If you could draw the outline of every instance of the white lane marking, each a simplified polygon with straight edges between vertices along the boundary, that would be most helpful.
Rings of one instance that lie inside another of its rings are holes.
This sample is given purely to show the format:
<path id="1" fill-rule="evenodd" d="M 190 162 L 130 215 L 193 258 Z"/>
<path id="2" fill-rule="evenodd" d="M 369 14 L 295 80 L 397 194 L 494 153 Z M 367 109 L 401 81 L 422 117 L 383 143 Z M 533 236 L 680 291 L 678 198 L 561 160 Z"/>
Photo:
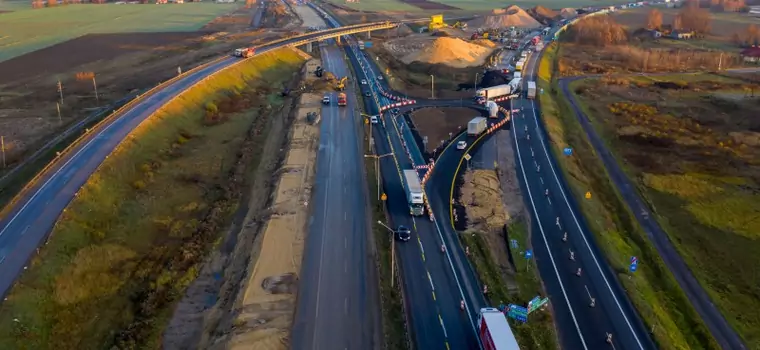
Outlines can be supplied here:
<path id="1" fill-rule="evenodd" d="M 434 285 L 432 281 L 432 278 L 429 272 L 427 272 L 427 276 L 432 290 L 435 291 Z"/>
<path id="2" fill-rule="evenodd" d="M 344 273 L 347 273 L 347 269 L 348 263 L 345 259 L 344 261 Z"/>
<path id="3" fill-rule="evenodd" d="M 347 316 L 348 312 L 348 298 L 345 298 L 344 301 L 344 312 Z"/>
<path id="4" fill-rule="evenodd" d="M 439 313 L 439 321 L 444 334 L 444 337 L 448 338 L 447 334 L 446 327 L 445 329 L 444 323 Z"/>
<path id="5" fill-rule="evenodd" d="M 544 184 L 544 181 L 542 177 L 540 177 L 540 180 L 541 184 Z"/>
<path id="6" fill-rule="evenodd" d="M 135 109 L 126 112 L 120 117 L 116 119 L 100 131 L 95 135 L 75 153 L 54 173 L 50 177 L 32 196 L 21 208 L 8 222 L 6 226 L 0 231 L 0 236 L 3 235 L 18 217 L 22 213 L 23 213 L 30 203 L 32 203 L 39 194 L 43 192 L 49 183 L 58 176 L 58 174 L 62 171 L 85 150 L 88 149 L 89 145 L 96 140 L 112 127 L 125 118 L 126 115 Z M 141 104 L 147 103 L 152 99 L 160 99 L 158 94 L 164 90 L 162 89 L 161 91 L 157 91 L 155 95 L 150 96 L 140 103 Z M 202 69 L 195 73 L 205 72 L 213 67 L 216 68 L 216 64 Z M 180 93 L 185 91 L 190 88 L 188 87 L 179 91 Z M 178 81 L 166 87 L 167 88 L 177 83 Z"/>
<path id="7" fill-rule="evenodd" d="M 537 116 L 535 112 L 535 105 L 533 101 L 530 101 L 535 122 L 540 142 L 545 154 L 554 178 L 558 186 L 566 204 L 572 216 L 576 226 L 579 231 L 591 256 L 613 299 L 630 330 L 640 349 L 645 349 L 644 348 L 632 327 L 632 326 L 628 318 L 625 314 L 606 277 L 602 271 L 601 267 L 586 238 L 586 234 L 581 228 L 574 212 L 569 202 L 550 159 L 543 138 L 542 133 L 539 128 Z"/>
<path id="8" fill-rule="evenodd" d="M 348 249 L 347 248 L 347 238 L 344 237 L 344 248 Z"/>
<path id="9" fill-rule="evenodd" d="M 344 221 L 348 220 L 347 219 L 347 212 L 344 212 Z"/>
<path id="10" fill-rule="evenodd" d="M 559 283 L 564 298 L 568 307 L 574 324 L 584 349 L 588 349 L 574 313 L 573 308 L 569 300 L 561 278 L 556 265 L 553 255 L 550 250 L 543 226 L 542 224 L 533 199 L 529 184 L 520 153 L 519 144 L 516 133 L 516 129 L 514 126 L 512 129 L 515 136 L 515 143 L 517 150 L 518 160 L 520 163 L 520 167 L 527 189 L 528 197 L 531 203 L 533 213 L 535 217 L 551 262 L 554 271 Z"/>

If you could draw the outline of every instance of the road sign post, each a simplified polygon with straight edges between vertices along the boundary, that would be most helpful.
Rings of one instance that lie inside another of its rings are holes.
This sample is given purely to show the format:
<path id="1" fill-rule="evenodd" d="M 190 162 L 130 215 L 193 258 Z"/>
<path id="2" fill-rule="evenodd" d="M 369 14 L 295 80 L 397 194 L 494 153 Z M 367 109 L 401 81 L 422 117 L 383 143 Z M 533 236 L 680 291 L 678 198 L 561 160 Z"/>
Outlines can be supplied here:
<path id="1" fill-rule="evenodd" d="M 519 321 L 527 324 L 528 310 L 524 307 L 512 304 L 509 304 L 508 309 L 507 316 L 511 318 Z"/>
<path id="2" fill-rule="evenodd" d="M 528 309 L 527 307 L 528 314 L 532 312 L 537 310 L 546 304 L 550 300 L 547 298 L 542 298 L 539 296 L 535 296 L 528 304 Z"/>
<path id="3" fill-rule="evenodd" d="M 526 271 L 529 270 L 530 264 L 530 260 L 532 256 L 533 255 L 531 250 L 526 250 L 525 255 L 525 257 L 527 261 L 526 267 Z"/>
<path id="4" fill-rule="evenodd" d="M 638 261 L 637 257 L 633 256 L 632 258 L 631 256 L 629 268 L 630 273 L 634 273 L 637 269 L 638 265 Z"/>

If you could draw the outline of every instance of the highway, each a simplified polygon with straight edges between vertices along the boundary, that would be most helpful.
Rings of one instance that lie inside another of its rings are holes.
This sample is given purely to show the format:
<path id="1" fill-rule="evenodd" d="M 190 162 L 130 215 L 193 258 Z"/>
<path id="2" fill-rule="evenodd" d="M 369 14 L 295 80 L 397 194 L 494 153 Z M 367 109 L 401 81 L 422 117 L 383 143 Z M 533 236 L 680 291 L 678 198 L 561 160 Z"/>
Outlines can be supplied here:
<path id="1" fill-rule="evenodd" d="M 393 228 L 403 225 L 412 229 L 412 240 L 404 243 L 396 243 L 403 286 L 403 290 L 414 346 L 420 349 L 478 349 L 478 343 L 475 334 L 474 321 L 459 309 L 459 302 L 462 296 L 459 277 L 454 273 L 447 253 L 440 252 L 441 241 L 436 225 L 426 216 L 410 217 L 402 174 L 402 169 L 412 169 L 412 164 L 403 147 L 402 140 L 403 117 L 394 118 L 388 113 L 384 113 L 378 126 L 373 128 L 377 155 L 394 153 L 394 156 L 381 158 L 382 186 L 388 198 L 385 204 L 392 221 L 387 224 Z M 353 47 L 347 49 L 348 55 L 357 71 L 357 79 L 365 79 L 369 82 L 365 88 L 373 91 L 376 100 L 365 99 L 367 110 L 373 114 L 378 113 L 378 105 L 386 105 L 393 102 L 377 93 L 377 84 L 385 84 L 385 80 L 376 79 L 382 75 L 377 67 Z M 407 144 L 411 147 L 416 147 L 415 143 Z M 418 160 L 422 155 L 414 155 Z"/>
<path id="2" fill-rule="evenodd" d="M 668 268 L 672 272 L 678 283 L 717 341 L 723 349 L 746 349 L 746 345 L 712 302 L 709 296 L 699 283 L 673 245 L 669 238 L 654 217 L 650 215 L 648 207 L 637 191 L 634 183 L 629 179 L 608 147 L 592 126 L 589 118 L 580 110 L 576 97 L 569 92 L 568 84 L 576 79 L 562 79 L 560 83 L 560 89 L 565 98 L 569 101 L 576 117 L 583 129 L 595 151 L 602 161 L 611 180 L 633 214 L 652 242 Z"/>
<path id="3" fill-rule="evenodd" d="M 176 81 L 135 103 L 116 118 L 109 119 L 93 130 L 69 151 L 64 153 L 47 171 L 22 194 L 16 202 L 4 210 L 4 215 L 0 220 L 0 295 L 5 295 L 34 252 L 46 238 L 61 213 L 90 176 L 119 143 L 138 125 L 155 111 L 180 93 L 212 74 L 239 62 L 239 58 L 225 57 L 198 70 L 186 73 Z M 305 37 L 288 39 L 273 45 L 264 45 L 257 49 L 257 54 L 267 52 L 279 47 L 293 43 Z M 325 31 L 309 33 L 305 38 L 317 37 L 326 33 L 340 33 L 339 28 Z"/>
<path id="4" fill-rule="evenodd" d="M 317 168 L 314 194 L 311 200 L 311 214 L 298 296 L 298 306 L 291 339 L 292 349 L 379 349 L 382 343 L 381 334 L 380 304 L 374 258 L 369 248 L 371 233 L 367 196 L 367 188 L 362 167 L 357 167 L 363 160 L 361 140 L 358 136 L 361 118 L 356 112 L 357 104 L 352 84 L 347 84 L 346 89 L 348 100 L 347 107 L 337 106 L 337 93 L 331 93 L 331 104 L 322 107 L 319 151 L 317 157 Z M 326 45 L 320 45 L 322 64 L 326 71 L 334 73 L 338 77 L 348 76 L 349 71 L 342 51 L 330 39 Z"/>
<path id="5" fill-rule="evenodd" d="M 561 343 L 567 348 L 597 349 L 610 346 L 605 342 L 607 333 L 611 333 L 615 349 L 651 349 L 655 347 L 647 331 L 602 255 L 596 246 L 584 220 L 578 213 L 575 201 L 550 153 L 546 134 L 538 118 L 540 113 L 535 102 L 524 98 L 525 94 L 521 94 L 521 98 L 513 100 L 513 108 L 522 110 L 513 116 L 512 131 L 518 163 L 518 177 L 526 195 L 533 218 L 532 243 L 539 268 L 554 308 L 555 321 L 558 325 Z M 523 75 L 534 81 L 540 54 L 533 54 L 529 60 Z M 562 240 L 566 231 L 567 241 Z"/>

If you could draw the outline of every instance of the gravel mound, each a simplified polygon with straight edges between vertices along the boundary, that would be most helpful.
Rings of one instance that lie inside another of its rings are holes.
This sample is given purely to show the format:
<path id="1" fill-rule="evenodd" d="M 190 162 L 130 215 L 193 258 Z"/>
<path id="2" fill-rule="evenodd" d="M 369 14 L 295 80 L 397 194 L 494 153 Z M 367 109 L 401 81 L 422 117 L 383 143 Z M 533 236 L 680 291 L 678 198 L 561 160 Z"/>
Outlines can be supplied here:
<path id="1" fill-rule="evenodd" d="M 504 9 L 497 9 L 493 10 L 491 15 L 477 18 L 467 23 L 471 28 L 502 28 L 514 26 L 520 28 L 534 28 L 541 27 L 540 23 L 525 11 L 516 5 L 512 5 Z"/>
<path id="2" fill-rule="evenodd" d="M 402 58 L 402 61 L 408 64 L 414 61 L 433 64 L 445 64 L 452 67 L 458 68 L 462 68 L 482 65 L 493 49 L 474 44 L 469 43 L 461 39 L 446 37 L 439 37 L 430 44 L 418 51 L 410 53 Z"/>

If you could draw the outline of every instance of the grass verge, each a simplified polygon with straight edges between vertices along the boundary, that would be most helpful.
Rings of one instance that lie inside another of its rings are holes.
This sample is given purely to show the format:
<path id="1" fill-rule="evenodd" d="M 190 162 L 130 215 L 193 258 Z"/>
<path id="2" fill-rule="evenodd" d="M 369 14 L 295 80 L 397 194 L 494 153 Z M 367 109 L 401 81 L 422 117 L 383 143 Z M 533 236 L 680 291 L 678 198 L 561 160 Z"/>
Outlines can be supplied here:
<path id="1" fill-rule="evenodd" d="M 592 200 L 579 200 L 579 207 L 605 256 L 644 321 L 653 332 L 654 339 L 662 349 L 718 349 L 718 345 L 663 262 L 608 178 L 604 166 L 596 156 L 581 127 L 568 105 L 559 95 L 556 79 L 556 64 L 560 49 L 555 42 L 545 50 L 538 72 L 538 86 L 548 92 L 540 96 L 542 120 L 550 139 L 550 147 L 575 198 L 583 198 L 587 191 L 592 192 Z M 628 259 L 636 255 L 642 263 L 641 268 L 632 276 L 627 273 Z M 562 156 L 564 147 L 573 147 L 573 157 Z"/>
<path id="2" fill-rule="evenodd" d="M 752 349 L 760 340 L 760 318 L 754 310 L 760 307 L 760 300 L 754 297 L 759 276 L 760 258 L 757 254 L 760 244 L 755 238 L 760 229 L 760 196 L 757 191 L 758 169 L 758 152 L 748 145 L 753 139 L 731 136 L 748 134 L 752 127 L 741 123 L 751 119 L 760 111 L 757 98 L 743 97 L 752 87 L 739 85 L 739 81 L 709 74 L 680 76 L 655 77 L 658 84 L 672 83 L 687 87 L 676 91 L 658 90 L 648 99 L 620 102 L 618 96 L 600 97 L 601 93 L 609 94 L 610 88 L 596 79 L 577 80 L 571 86 L 573 92 L 598 133 L 617 157 L 628 163 L 623 168 L 634 183 L 681 256 L 723 314 L 732 316 L 728 321 Z M 616 137 L 625 128 L 639 128 L 646 136 L 667 142 L 656 146 L 636 137 Z M 622 90 L 634 96 L 641 96 L 639 87 L 630 86 Z M 688 116 L 680 113 L 682 106 L 701 111 Z M 650 83 L 636 82 L 649 90 L 654 84 Z M 694 141 L 688 145 L 679 142 L 687 137 Z M 715 116 L 721 116 L 720 123 L 711 122 Z M 667 100 L 666 94 L 677 98 Z"/>
<path id="3" fill-rule="evenodd" d="M 48 241 L 13 288 L 0 308 L 0 349 L 41 349 L 158 348 L 162 331 L 171 314 L 173 304 L 181 297 L 185 288 L 196 276 L 203 259 L 219 238 L 219 234 L 236 209 L 244 176 L 240 176 L 241 167 L 256 166 L 259 145 L 266 138 L 271 108 L 281 103 L 280 88 L 300 67 L 303 59 L 290 49 L 265 54 L 229 69 L 197 85 L 164 107 L 134 130 L 101 165 L 61 216 Z"/>
<path id="4" fill-rule="evenodd" d="M 465 232 L 459 235 L 464 246 L 470 247 L 470 260 L 474 265 L 481 280 L 489 288 L 488 298 L 491 305 L 496 305 L 513 303 L 523 305 L 536 296 L 538 292 L 543 290 L 534 258 L 529 260 L 518 258 L 514 260 L 515 273 L 513 277 L 518 287 L 517 292 L 509 292 L 487 245 L 481 234 L 472 232 Z M 531 313 L 528 324 L 510 320 L 510 324 L 522 349 L 557 349 L 556 336 L 551 315 L 546 311 L 538 311 Z M 517 240 L 522 248 L 529 245 L 529 236 L 525 221 L 513 221 L 508 227 L 509 238 Z"/>

